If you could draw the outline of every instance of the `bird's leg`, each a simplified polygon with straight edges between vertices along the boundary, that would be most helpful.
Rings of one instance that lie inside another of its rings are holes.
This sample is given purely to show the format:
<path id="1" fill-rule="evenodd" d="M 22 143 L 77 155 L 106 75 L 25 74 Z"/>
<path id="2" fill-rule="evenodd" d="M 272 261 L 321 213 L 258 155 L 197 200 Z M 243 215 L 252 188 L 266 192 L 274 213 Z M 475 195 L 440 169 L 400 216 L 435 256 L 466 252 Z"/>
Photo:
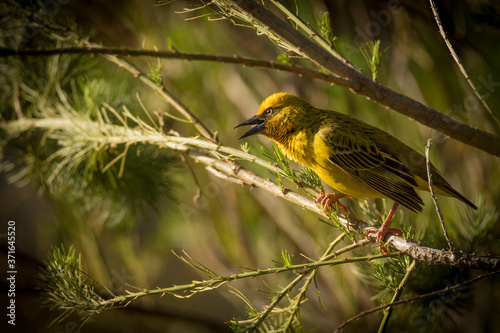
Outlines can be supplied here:
<path id="1" fill-rule="evenodd" d="M 389 225 L 395 213 L 395 212 L 399 205 L 399 203 L 395 202 L 388 215 L 384 222 L 379 229 L 375 230 L 367 230 L 363 233 L 366 235 L 373 233 L 375 233 L 377 238 L 376 240 L 379 245 L 381 241 L 387 233 L 393 233 L 401 237 L 402 233 L 400 229 L 392 228 L 389 227 Z"/>
<path id="2" fill-rule="evenodd" d="M 329 211 L 329 207 L 332 203 L 336 203 L 339 209 L 340 209 L 346 213 L 348 213 L 348 211 L 346 207 L 338 201 L 341 198 L 351 197 L 353 196 L 342 193 L 324 194 L 323 192 L 316 200 L 317 203 L 320 203 L 324 211 Z"/>

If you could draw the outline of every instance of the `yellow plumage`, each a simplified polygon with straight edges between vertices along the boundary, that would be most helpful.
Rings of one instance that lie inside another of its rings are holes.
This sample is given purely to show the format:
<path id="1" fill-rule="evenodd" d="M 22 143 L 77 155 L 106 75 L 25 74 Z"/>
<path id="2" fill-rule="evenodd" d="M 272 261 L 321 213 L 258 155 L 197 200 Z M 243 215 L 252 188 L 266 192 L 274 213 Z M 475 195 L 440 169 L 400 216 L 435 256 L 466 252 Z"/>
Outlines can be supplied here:
<path id="1" fill-rule="evenodd" d="M 414 211 L 421 211 L 423 203 L 415 189 L 428 191 L 425 157 L 389 134 L 379 129 L 347 115 L 333 111 L 318 109 L 296 96 L 286 93 L 277 93 L 265 99 L 260 106 L 257 115 L 237 126 L 256 125 L 241 137 L 261 134 L 277 143 L 278 145 L 289 158 L 314 170 L 322 180 L 336 190 L 349 196 L 372 198 L 380 198 L 387 197 Z M 432 165 L 433 183 L 436 193 L 458 198 L 476 210 L 475 205 L 454 189 L 440 174 L 436 168 Z"/>

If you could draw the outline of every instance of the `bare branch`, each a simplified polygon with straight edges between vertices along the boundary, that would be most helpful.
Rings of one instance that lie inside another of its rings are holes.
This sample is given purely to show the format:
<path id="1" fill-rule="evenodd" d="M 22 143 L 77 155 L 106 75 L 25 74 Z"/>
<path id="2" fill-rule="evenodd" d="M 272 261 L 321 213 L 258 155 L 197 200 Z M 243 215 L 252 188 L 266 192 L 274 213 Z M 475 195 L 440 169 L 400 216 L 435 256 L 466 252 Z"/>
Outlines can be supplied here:
<path id="1" fill-rule="evenodd" d="M 426 165 L 429 190 L 432 199 L 435 206 L 436 210 L 442 229 L 450 250 L 454 250 L 450 239 L 448 235 L 443 216 L 440 209 L 437 198 L 434 192 L 433 185 L 431 168 L 431 164 L 429 156 L 429 153 L 431 145 L 431 139 L 429 139 L 425 148 Z"/>

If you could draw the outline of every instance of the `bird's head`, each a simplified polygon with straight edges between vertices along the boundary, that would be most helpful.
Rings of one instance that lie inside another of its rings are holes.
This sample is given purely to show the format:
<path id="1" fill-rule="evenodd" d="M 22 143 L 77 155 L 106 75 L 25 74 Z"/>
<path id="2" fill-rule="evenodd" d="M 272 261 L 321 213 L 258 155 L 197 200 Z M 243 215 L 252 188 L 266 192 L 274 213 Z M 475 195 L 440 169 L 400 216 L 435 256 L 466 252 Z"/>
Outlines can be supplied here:
<path id="1" fill-rule="evenodd" d="M 250 125 L 256 125 L 240 137 L 240 139 L 257 134 L 261 134 L 275 141 L 281 142 L 286 139 L 302 125 L 300 119 L 311 106 L 303 100 L 289 93 L 275 93 L 264 100 L 260 106 L 256 115 L 243 122 L 234 128 Z"/>

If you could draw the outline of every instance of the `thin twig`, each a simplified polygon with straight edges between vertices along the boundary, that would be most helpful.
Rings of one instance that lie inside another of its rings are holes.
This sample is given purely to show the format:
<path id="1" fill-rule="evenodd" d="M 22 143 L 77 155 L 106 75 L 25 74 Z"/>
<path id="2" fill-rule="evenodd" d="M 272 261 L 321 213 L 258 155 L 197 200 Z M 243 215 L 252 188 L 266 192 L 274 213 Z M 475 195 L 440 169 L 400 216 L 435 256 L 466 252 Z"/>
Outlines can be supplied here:
<path id="1" fill-rule="evenodd" d="M 201 187 L 195 172 L 194 171 L 188 161 L 184 152 L 179 155 L 181 156 L 181 160 L 185 163 L 195 183 L 197 189 L 196 192 L 195 196 L 193 198 L 193 202 L 197 203 L 201 197 L 202 196 L 202 192 Z"/>
<path id="2" fill-rule="evenodd" d="M 71 47 L 38 49 L 25 49 L 17 50 L 0 47 L 0 57 L 13 56 L 50 56 L 62 54 L 77 54 L 100 55 L 107 55 L 133 57 L 153 57 L 165 59 L 176 59 L 192 61 L 206 61 L 230 64 L 235 64 L 248 67 L 271 69 L 292 73 L 300 76 L 323 80 L 338 85 L 348 87 L 349 81 L 330 74 L 323 73 L 310 69 L 294 65 L 290 65 L 269 61 L 247 58 L 236 55 L 231 56 L 213 55 L 193 53 L 186 53 L 175 51 L 165 51 L 138 49 L 133 49 L 91 46 L 88 47 Z"/>
<path id="3" fill-rule="evenodd" d="M 392 314 L 394 307 L 393 305 L 398 301 L 409 279 L 416 268 L 418 264 L 418 262 L 414 260 L 411 264 L 407 269 L 405 275 L 398 286 L 389 304 L 388 310 L 384 315 L 384 317 L 380 325 L 378 332 L 380 333 L 385 332 L 389 319 Z"/>
<path id="4" fill-rule="evenodd" d="M 274 297 L 272 301 L 263 313 L 261 313 L 253 325 L 249 329 L 249 333 L 257 332 L 265 320 L 271 313 L 272 311 L 287 294 L 304 278 L 304 275 L 298 275 L 294 280 L 290 282 L 287 286 L 280 291 L 278 295 Z M 293 319 L 293 314 L 290 318 L 290 320 Z"/>
<path id="5" fill-rule="evenodd" d="M 380 306 L 361 312 L 345 321 L 335 329 L 334 333 L 338 333 L 342 331 L 344 327 L 352 322 L 361 318 L 367 315 L 377 312 L 386 308 L 408 303 L 423 299 L 430 297 L 437 296 L 466 286 L 476 282 L 483 279 L 491 277 L 500 273 L 500 270 L 498 270 L 493 272 L 487 273 L 462 283 L 460 283 L 454 286 L 445 288 L 440 290 L 431 292 L 414 297 L 401 300 L 395 302 Z"/>
<path id="6" fill-rule="evenodd" d="M 462 64 L 451 43 L 447 37 L 442 25 L 437 8 L 433 0 L 429 0 L 433 14 L 437 24 L 439 31 L 447 46 L 452 56 L 459 68 L 462 74 L 472 89 L 477 98 L 480 100 L 483 106 L 495 121 L 496 121 L 497 125 L 500 125 L 500 121 L 494 114 L 484 99 L 480 94 Z"/>
<path id="7" fill-rule="evenodd" d="M 207 171 L 208 171 L 217 177 L 230 182 L 240 185 L 245 185 L 245 182 L 237 178 L 229 176 L 226 174 L 209 165 L 208 165 L 205 167 Z"/>
<path id="8" fill-rule="evenodd" d="M 451 241 L 448 235 L 443 216 L 440 209 L 437 198 L 434 192 L 432 178 L 431 165 L 429 156 L 429 152 L 431 145 L 432 139 L 429 139 L 425 148 L 425 152 L 427 172 L 428 182 L 430 194 L 435 206 L 436 210 L 441 226 L 443 230 L 444 236 L 448 244 L 450 251 L 453 251 L 453 246 Z"/>
<path id="9" fill-rule="evenodd" d="M 302 299 L 305 299 L 307 290 L 314 280 L 319 270 L 318 268 L 314 268 L 304 274 L 299 275 L 303 278 L 308 274 L 309 275 L 304 283 L 295 299 L 293 310 L 284 326 L 284 332 L 288 332 L 292 327 L 294 317 L 298 314 L 300 308 L 299 306 L 301 303 Z M 335 240 L 331 242 L 329 246 L 318 261 L 325 261 L 331 254 L 336 245 L 347 235 L 342 232 Z"/>
<path id="10" fill-rule="evenodd" d="M 325 266 L 331 266 L 342 265 L 357 262 L 367 262 L 379 259 L 392 257 L 402 255 L 398 251 L 393 253 L 381 254 L 351 258 L 336 259 L 319 262 L 306 263 L 259 270 L 253 270 L 246 272 L 225 276 L 219 276 L 209 270 L 212 278 L 200 281 L 193 281 L 191 283 L 164 288 L 160 288 L 149 290 L 143 290 L 133 293 L 128 291 L 126 295 L 121 295 L 99 302 L 98 306 L 101 310 L 125 304 L 129 302 L 148 295 L 160 294 L 160 295 L 168 293 L 183 298 L 188 298 L 193 295 L 200 292 L 215 289 L 229 282 L 233 281 L 267 275 L 273 275 L 281 273 L 320 267 Z M 197 262 L 194 264 L 190 264 L 189 260 L 185 259 L 181 256 L 177 256 L 196 269 L 200 268 L 203 272 L 208 269 Z M 193 294 L 183 295 L 179 293 L 188 291 Z"/>
<path id="11" fill-rule="evenodd" d="M 288 19 L 292 20 L 296 25 L 302 29 L 314 40 L 326 50 L 332 54 L 335 57 L 343 62 L 347 65 L 356 70 L 360 71 L 345 58 L 336 51 L 321 35 L 314 32 L 307 23 L 306 23 L 296 15 L 289 10 L 286 6 L 279 1 L 275 0 L 271 0 L 272 3 L 287 16 Z"/>
<path id="12" fill-rule="evenodd" d="M 22 111 L 21 102 L 20 104 L 19 84 L 16 80 L 14 83 L 13 92 L 13 104 L 18 120 L 25 119 L 25 117 Z"/>

